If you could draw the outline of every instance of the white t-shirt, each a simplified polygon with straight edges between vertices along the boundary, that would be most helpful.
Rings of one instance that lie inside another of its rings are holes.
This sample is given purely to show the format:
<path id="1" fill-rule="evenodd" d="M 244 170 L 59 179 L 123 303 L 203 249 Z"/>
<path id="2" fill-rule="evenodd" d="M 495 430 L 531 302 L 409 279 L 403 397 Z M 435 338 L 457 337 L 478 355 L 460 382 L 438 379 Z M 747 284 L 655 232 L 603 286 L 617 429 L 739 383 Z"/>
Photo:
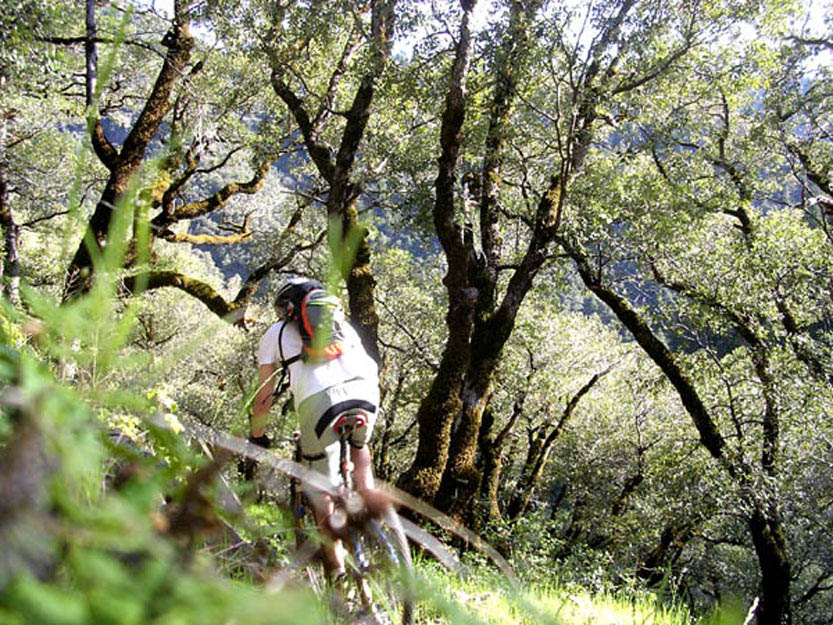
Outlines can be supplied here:
<path id="1" fill-rule="evenodd" d="M 296 406 L 309 396 L 350 380 L 363 379 L 378 384 L 378 368 L 376 362 L 367 354 L 355 329 L 349 323 L 343 322 L 344 339 L 343 344 L 343 353 L 338 357 L 330 361 L 310 363 L 299 360 L 289 365 L 290 387 Z M 281 334 L 281 329 L 286 322 L 280 321 L 269 328 L 261 340 L 258 351 L 258 365 L 275 364 L 280 368 L 281 352 L 277 344 L 280 337 L 284 361 L 302 352 L 303 342 L 295 323 L 289 322 Z"/>

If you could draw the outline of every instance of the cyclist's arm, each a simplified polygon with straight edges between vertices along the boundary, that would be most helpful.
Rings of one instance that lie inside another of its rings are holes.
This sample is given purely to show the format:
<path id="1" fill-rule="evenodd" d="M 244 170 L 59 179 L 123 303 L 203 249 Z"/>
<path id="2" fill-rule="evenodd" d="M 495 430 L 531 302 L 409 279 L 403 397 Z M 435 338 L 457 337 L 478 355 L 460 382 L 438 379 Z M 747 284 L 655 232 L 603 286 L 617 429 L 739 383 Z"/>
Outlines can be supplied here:
<path id="1" fill-rule="evenodd" d="M 276 381 L 274 375 L 277 369 L 277 363 L 270 363 L 266 364 L 261 364 L 258 369 L 258 391 L 252 407 L 251 428 L 250 436 L 257 437 L 264 435 L 266 425 L 268 420 L 268 414 L 271 407 L 274 389 Z"/>

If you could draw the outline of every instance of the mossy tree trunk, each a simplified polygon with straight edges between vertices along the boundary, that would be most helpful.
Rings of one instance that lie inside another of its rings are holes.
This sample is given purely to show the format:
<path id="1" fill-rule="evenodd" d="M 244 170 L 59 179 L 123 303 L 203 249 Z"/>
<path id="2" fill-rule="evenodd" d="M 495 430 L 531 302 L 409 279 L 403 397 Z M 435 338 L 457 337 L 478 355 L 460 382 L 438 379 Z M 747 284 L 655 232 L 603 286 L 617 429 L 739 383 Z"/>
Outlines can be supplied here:
<path id="1" fill-rule="evenodd" d="M 506 442 L 523 412 L 523 400 L 514 402 L 512 413 L 502 430 L 495 436 L 492 431 L 495 421 L 494 414 L 487 408 L 484 412 L 479 443 L 480 453 L 480 466 L 482 473 L 480 498 L 483 503 L 475 512 L 475 516 L 472 520 L 473 529 L 478 530 L 481 525 L 501 518 L 499 494 L 504 463 L 504 451 Z"/>
<path id="2" fill-rule="evenodd" d="M 463 14 L 441 126 L 441 155 L 439 161 L 439 171 L 435 184 L 434 225 L 448 262 L 448 267 L 444 280 L 449 299 L 446 320 L 448 336 L 438 370 L 427 394 L 420 403 L 417 414 L 419 436 L 416 454 L 409 469 L 400 477 L 399 485 L 426 502 L 432 502 L 439 488 L 448 459 L 452 421 L 462 407 L 460 394 L 470 357 L 470 339 L 478 291 L 470 286 L 468 278 L 472 260 L 471 251 L 464 241 L 464 234 L 455 219 L 455 179 L 462 139 L 461 130 L 465 116 L 467 91 L 466 80 L 471 56 L 472 36 L 470 28 L 471 13 L 475 3 L 462 0 Z"/>
<path id="3" fill-rule="evenodd" d="M 88 289 L 91 283 L 94 268 L 93 259 L 106 243 L 114 210 L 119 210 L 119 203 L 133 175 L 137 173 L 145 158 L 150 144 L 172 106 L 171 98 L 174 88 L 186 73 L 194 42 L 190 29 L 190 3 L 183 0 L 175 2 L 175 16 L 171 27 L 163 38 L 162 44 L 167 49 L 161 69 L 141 111 L 119 150 L 107 139 L 98 113 L 90 107 L 88 122 L 94 150 L 109 174 L 100 198 L 87 225 L 85 234 L 76 251 L 68 269 L 63 298 L 68 299 Z M 87 3 L 87 107 L 95 106 L 92 100 L 95 89 L 95 47 L 93 43 L 95 36 L 93 4 Z"/>
<path id="4" fill-rule="evenodd" d="M 596 109 L 610 85 L 611 73 L 602 71 L 599 63 L 591 63 L 575 96 L 575 120 L 565 138 L 564 155 L 542 192 L 531 223 L 532 233 L 522 259 L 515 267 L 502 299 L 497 299 L 497 280 L 501 265 L 501 243 L 498 225 L 503 163 L 508 139 L 508 126 L 518 93 L 518 85 L 521 69 L 530 51 L 528 45 L 533 20 L 540 2 L 512 2 L 507 38 L 496 68 L 496 85 L 491 108 L 480 184 L 475 186 L 479 193 L 481 255 L 476 252 L 472 236 L 468 241 L 473 262 L 468 277 L 478 296 L 471 342 L 470 360 L 461 390 L 461 411 L 455 417 L 450 460 L 445 469 L 438 507 L 458 517 L 469 508 L 481 485 L 477 445 L 482 416 L 491 392 L 492 379 L 505 345 L 513 332 L 518 312 L 537 275 L 549 258 L 548 250 L 558 232 L 569 186 L 577 174 L 583 170 L 597 116 Z M 633 3 L 627 2 L 604 28 L 602 37 L 594 44 L 591 54 L 595 59 L 615 46 L 620 28 Z"/>
<path id="5" fill-rule="evenodd" d="M 322 140 L 324 124 L 330 119 L 337 91 L 344 75 L 356 44 L 350 38 L 339 61 L 334 67 L 323 107 L 313 114 L 303 99 L 297 95 L 287 78 L 287 65 L 276 48 L 267 49 L 271 65 L 271 82 L 275 92 L 287 106 L 299 127 L 307 152 L 327 187 L 326 210 L 330 221 L 329 238 L 331 253 L 347 285 L 351 322 L 356 328 L 367 351 L 378 363 L 381 359 L 378 340 L 379 317 L 375 305 L 375 280 L 371 266 L 371 250 L 367 240 L 367 231 L 359 224 L 359 205 L 364 191 L 360 183 L 355 180 L 354 168 L 371 113 L 378 82 L 390 58 L 396 13 L 396 0 L 374 0 L 370 5 L 370 34 L 367 42 L 372 50 L 370 60 L 360 80 L 349 109 L 342 116 L 347 120 L 340 134 L 338 149 L 334 149 Z M 276 20 L 273 30 L 278 30 L 285 6 L 275 11 Z M 358 241 L 354 250 L 349 250 L 347 243 L 355 237 Z M 298 48 L 305 44 L 299 41 Z"/>

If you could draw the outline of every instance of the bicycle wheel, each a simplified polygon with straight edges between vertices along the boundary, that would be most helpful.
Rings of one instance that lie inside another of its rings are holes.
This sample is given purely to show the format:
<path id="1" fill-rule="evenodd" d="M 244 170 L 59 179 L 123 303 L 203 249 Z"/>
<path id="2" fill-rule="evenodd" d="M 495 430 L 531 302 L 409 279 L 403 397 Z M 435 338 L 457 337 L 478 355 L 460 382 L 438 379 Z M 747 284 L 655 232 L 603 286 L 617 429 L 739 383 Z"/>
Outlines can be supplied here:
<path id="1" fill-rule="evenodd" d="M 414 575 L 412 558 L 400 520 L 393 508 L 389 507 L 380 519 L 372 519 L 365 522 L 358 537 L 353 546 L 355 580 L 358 586 L 360 599 L 366 616 L 379 625 L 412 625 L 414 617 Z"/>

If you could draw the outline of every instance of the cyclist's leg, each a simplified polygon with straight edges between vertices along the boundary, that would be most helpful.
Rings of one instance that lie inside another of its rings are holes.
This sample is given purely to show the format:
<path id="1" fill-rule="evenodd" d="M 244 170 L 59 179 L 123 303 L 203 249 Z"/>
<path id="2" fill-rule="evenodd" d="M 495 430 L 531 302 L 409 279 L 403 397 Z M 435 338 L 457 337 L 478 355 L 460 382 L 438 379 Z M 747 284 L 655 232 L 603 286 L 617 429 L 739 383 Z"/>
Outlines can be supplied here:
<path id="1" fill-rule="evenodd" d="M 351 460 L 353 464 L 353 477 L 356 487 L 359 492 L 369 490 L 374 488 L 374 478 L 372 472 L 372 462 L 369 447 L 365 445 L 359 448 L 351 445 Z"/>
<path id="2" fill-rule="evenodd" d="M 345 572 L 345 551 L 341 540 L 334 536 L 331 520 L 334 509 L 332 498 L 325 492 L 312 488 L 307 488 L 306 493 L 311 502 L 314 516 L 320 532 L 327 538 L 321 545 L 324 556 L 326 570 L 330 579 L 334 579 Z"/>
<path id="3" fill-rule="evenodd" d="M 350 446 L 351 460 L 353 464 L 353 477 L 357 490 L 361 491 L 373 489 L 374 485 L 371 456 L 368 445 L 372 435 L 377 418 L 379 401 L 379 388 L 375 383 L 364 380 L 354 380 L 344 385 L 347 387 L 346 392 L 354 399 L 360 400 L 369 406 L 373 406 L 374 410 L 361 410 L 365 418 L 365 425 L 352 433 L 350 440 Z"/>
<path id="4" fill-rule="evenodd" d="M 341 483 L 338 467 L 339 444 L 334 432 L 329 428 L 319 436 L 316 431 L 316 424 L 331 402 L 326 392 L 322 392 L 307 399 L 298 406 L 301 436 L 300 441 L 303 458 L 313 470 L 324 476 L 333 487 L 339 487 Z M 341 542 L 332 536 L 330 521 L 334 506 L 331 497 L 325 492 L 306 483 L 302 486 L 311 503 L 316 521 L 322 532 L 331 539 L 322 544 L 327 571 L 332 579 L 344 571 L 344 550 Z"/>

